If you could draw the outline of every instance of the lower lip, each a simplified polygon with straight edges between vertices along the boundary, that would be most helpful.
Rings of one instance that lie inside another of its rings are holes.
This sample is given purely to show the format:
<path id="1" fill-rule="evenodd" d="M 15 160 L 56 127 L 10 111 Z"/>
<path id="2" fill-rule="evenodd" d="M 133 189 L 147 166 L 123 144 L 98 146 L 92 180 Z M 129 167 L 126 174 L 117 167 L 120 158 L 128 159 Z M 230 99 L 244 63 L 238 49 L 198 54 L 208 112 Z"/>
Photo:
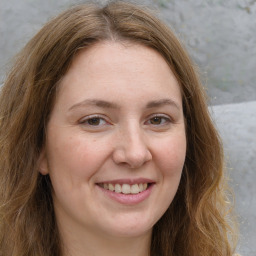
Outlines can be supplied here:
<path id="1" fill-rule="evenodd" d="M 151 184 L 147 189 L 137 194 L 129 194 L 117 193 L 103 188 L 99 186 L 97 186 L 105 195 L 118 202 L 125 205 L 133 205 L 138 204 L 142 202 L 147 199 L 150 195 L 154 186 L 154 184 Z"/>

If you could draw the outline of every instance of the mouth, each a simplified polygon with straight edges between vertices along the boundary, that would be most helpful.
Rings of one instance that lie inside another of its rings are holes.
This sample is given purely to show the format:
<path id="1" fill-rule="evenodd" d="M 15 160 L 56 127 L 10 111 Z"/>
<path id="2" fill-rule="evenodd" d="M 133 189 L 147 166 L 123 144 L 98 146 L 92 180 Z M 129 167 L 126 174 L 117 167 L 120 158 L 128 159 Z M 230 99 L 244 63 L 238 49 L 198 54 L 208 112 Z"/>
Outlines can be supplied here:
<path id="1" fill-rule="evenodd" d="M 144 178 L 139 178 L 137 179 L 118 179 L 114 180 L 102 181 L 98 183 L 96 183 L 96 185 L 103 193 L 106 197 L 117 202 L 123 204 L 121 205 L 133 206 L 141 203 L 145 201 L 151 194 L 154 188 L 154 185 L 156 185 L 156 181 Z"/>
<path id="2" fill-rule="evenodd" d="M 109 183 L 98 183 L 97 185 L 106 190 L 120 194 L 127 194 L 125 195 L 131 194 L 133 195 L 138 194 L 148 189 L 152 184 L 153 183 L 144 183 L 126 184 L 127 183 L 122 184 L 116 183 L 117 184 Z"/>

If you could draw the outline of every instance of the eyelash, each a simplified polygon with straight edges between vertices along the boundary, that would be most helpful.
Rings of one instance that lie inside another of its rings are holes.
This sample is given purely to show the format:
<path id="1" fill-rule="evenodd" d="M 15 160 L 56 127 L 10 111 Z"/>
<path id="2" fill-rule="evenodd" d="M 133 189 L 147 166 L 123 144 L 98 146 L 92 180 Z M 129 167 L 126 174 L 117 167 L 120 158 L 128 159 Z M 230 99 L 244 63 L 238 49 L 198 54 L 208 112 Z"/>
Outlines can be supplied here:
<path id="1" fill-rule="evenodd" d="M 163 123 L 157 124 L 152 124 L 151 122 L 151 125 L 156 126 L 163 126 L 172 122 L 171 118 L 169 116 L 157 114 L 152 116 L 146 121 L 149 122 L 156 118 L 160 119 L 161 123 L 163 119 L 164 121 L 165 119 L 164 125 Z"/>
<path id="2" fill-rule="evenodd" d="M 103 126 L 99 124 L 94 125 L 89 123 L 89 121 L 96 120 L 100 121 L 101 123 L 102 119 L 105 123 L 103 124 L 106 125 L 108 123 L 105 118 L 102 117 L 97 115 L 93 115 L 95 116 L 89 116 L 83 119 L 79 122 L 80 124 L 90 126 L 92 127 Z"/>
<path id="3" fill-rule="evenodd" d="M 94 116 L 89 116 L 85 118 L 83 118 L 80 122 L 79 120 L 79 124 L 88 126 L 89 127 L 101 127 L 112 123 L 109 122 L 107 121 L 106 120 L 104 117 L 96 115 L 92 115 Z M 172 121 L 172 120 L 169 116 L 160 114 L 155 114 L 157 115 L 150 116 L 145 123 L 145 124 L 154 126 L 154 127 L 167 125 L 171 123 Z M 154 119 L 157 119 L 155 118 L 160 119 L 160 123 L 158 124 L 149 123 Z M 90 124 L 89 121 L 96 122 L 96 124 Z M 104 124 L 100 124 L 103 120 Z M 164 123 L 161 122 L 164 120 Z"/>

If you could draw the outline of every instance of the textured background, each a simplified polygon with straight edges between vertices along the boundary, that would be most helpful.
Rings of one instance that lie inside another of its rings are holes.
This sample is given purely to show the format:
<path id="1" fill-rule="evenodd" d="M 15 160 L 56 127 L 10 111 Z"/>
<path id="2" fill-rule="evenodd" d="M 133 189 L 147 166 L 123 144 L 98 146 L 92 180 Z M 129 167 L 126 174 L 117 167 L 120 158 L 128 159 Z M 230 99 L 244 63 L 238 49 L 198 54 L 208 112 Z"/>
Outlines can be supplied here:
<path id="1" fill-rule="evenodd" d="M 256 250 L 256 118 L 256 0 L 145 0 L 136 2 L 151 5 L 158 15 L 168 23 L 178 36 L 201 71 L 201 77 L 209 96 L 209 104 L 216 124 L 223 138 L 228 168 L 236 196 L 237 211 L 240 217 L 241 227 L 241 237 L 238 251 L 245 256 L 256 256 Z M 12 62 L 12 58 L 41 27 L 45 22 L 65 8 L 71 5 L 83 1 L 67 0 L 0 0 L 0 85 L 4 80 L 5 74 Z M 107 2 L 103 0 L 97 2 Z"/>

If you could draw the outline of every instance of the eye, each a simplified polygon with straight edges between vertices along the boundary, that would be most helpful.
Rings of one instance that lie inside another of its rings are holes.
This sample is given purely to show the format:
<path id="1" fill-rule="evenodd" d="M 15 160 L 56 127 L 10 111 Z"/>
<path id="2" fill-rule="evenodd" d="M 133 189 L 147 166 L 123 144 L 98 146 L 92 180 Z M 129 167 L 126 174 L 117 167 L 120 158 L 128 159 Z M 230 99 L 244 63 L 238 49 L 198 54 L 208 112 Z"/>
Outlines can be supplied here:
<path id="1" fill-rule="evenodd" d="M 168 116 L 162 115 L 156 115 L 152 117 L 145 123 L 147 124 L 157 126 L 165 125 L 170 123 L 171 121 L 171 120 Z"/>
<path id="2" fill-rule="evenodd" d="M 83 118 L 79 123 L 83 125 L 90 126 L 102 126 L 107 124 L 107 122 L 104 118 L 97 116 L 88 116 L 90 117 Z"/>

